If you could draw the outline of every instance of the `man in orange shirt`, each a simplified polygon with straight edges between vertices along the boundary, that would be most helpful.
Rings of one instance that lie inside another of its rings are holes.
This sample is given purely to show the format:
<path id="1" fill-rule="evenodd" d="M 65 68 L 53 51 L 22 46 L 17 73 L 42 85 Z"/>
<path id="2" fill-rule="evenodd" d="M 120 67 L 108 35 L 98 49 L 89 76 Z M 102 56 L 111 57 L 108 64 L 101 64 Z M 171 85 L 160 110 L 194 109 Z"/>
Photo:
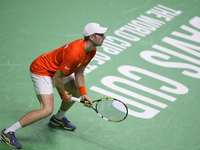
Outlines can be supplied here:
<path id="1" fill-rule="evenodd" d="M 91 60 L 95 55 L 96 51 L 96 46 L 101 46 L 105 38 L 106 38 L 104 34 L 108 28 L 101 27 L 98 23 L 90 23 L 85 26 L 83 33 L 84 39 L 77 40 L 67 44 L 53 51 L 43 54 L 33 61 L 30 67 L 30 72 L 31 76 L 34 86 L 35 92 L 39 101 L 41 105 L 41 109 L 33 111 L 28 113 L 12 126 L 6 129 L 3 129 L 0 135 L 0 139 L 11 147 L 18 148 L 22 147 L 20 143 L 18 143 L 15 137 L 15 132 L 20 129 L 52 114 L 54 108 L 53 89 L 53 84 L 54 84 L 62 100 L 60 109 L 56 114 L 52 116 L 50 120 L 50 124 L 62 127 L 68 130 L 75 130 L 76 126 L 69 122 L 65 116 L 65 112 L 75 103 L 71 100 L 72 94 L 74 97 L 78 97 L 82 96 L 82 99 L 87 100 L 91 102 L 90 98 L 88 97 L 84 81 L 84 70 Z M 66 94 L 65 90 L 66 91 L 70 94 Z M 86 103 L 85 106 L 89 107 Z"/>

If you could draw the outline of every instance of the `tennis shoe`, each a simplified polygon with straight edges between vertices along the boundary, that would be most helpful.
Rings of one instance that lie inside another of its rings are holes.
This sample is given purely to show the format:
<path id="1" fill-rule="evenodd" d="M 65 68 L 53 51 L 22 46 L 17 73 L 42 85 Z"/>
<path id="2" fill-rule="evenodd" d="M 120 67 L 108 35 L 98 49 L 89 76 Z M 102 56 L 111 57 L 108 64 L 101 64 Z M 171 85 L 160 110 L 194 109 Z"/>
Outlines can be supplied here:
<path id="1" fill-rule="evenodd" d="M 70 121 L 65 117 L 64 117 L 60 120 L 56 119 L 55 116 L 56 115 L 53 115 L 50 120 L 49 123 L 55 126 L 60 127 L 61 127 L 67 130 L 74 131 L 76 128 L 76 126 L 70 123 Z"/>
<path id="2" fill-rule="evenodd" d="M 0 140 L 1 140 L 11 147 L 19 149 L 23 146 L 21 144 L 17 142 L 17 140 L 15 136 L 15 133 L 13 132 L 9 132 L 6 134 L 3 132 L 7 129 L 3 129 L 1 133 L 0 134 Z"/>

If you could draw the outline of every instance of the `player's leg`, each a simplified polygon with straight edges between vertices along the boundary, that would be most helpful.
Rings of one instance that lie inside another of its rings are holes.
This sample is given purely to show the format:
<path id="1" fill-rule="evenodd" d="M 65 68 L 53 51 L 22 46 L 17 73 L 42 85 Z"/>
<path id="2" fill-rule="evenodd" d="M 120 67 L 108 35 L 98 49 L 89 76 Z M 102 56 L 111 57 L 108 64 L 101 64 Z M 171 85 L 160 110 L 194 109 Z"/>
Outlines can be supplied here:
<path id="1" fill-rule="evenodd" d="M 39 95 L 37 96 L 39 101 L 40 101 L 41 107 L 41 109 L 29 112 L 16 123 L 7 129 L 2 130 L 1 135 L 1 140 L 7 144 L 8 145 L 14 148 L 20 148 L 23 146 L 19 143 L 18 143 L 15 137 L 15 132 L 20 129 L 35 122 L 48 116 L 53 112 L 54 105 L 53 100 L 53 94 L 48 94 L 50 95 Z"/>
<path id="2" fill-rule="evenodd" d="M 37 121 L 47 117 L 52 114 L 54 107 L 53 94 L 51 93 L 52 94 L 37 95 L 37 97 L 41 105 L 41 109 L 32 111 L 27 114 L 22 118 L 19 120 L 19 124 L 20 123 L 22 127 L 24 127 L 33 123 Z"/>
<path id="3" fill-rule="evenodd" d="M 31 77 L 34 84 L 34 86 L 35 92 L 40 103 L 41 107 L 41 109 L 30 112 L 23 117 L 19 122 L 20 123 L 22 127 L 24 127 L 35 122 L 48 116 L 53 112 L 54 106 L 53 88 L 52 79 L 51 77 L 43 76 L 41 76 L 31 73 Z"/>
<path id="4" fill-rule="evenodd" d="M 75 130 L 76 128 L 76 126 L 70 123 L 66 117 L 65 116 L 66 111 L 74 104 L 74 102 L 70 102 L 62 101 L 61 104 L 60 108 L 56 115 L 53 115 L 51 119 L 50 118 L 50 123 L 56 126 L 60 126 L 64 128 L 64 129 L 71 130 Z M 75 97 L 80 97 L 80 94 L 75 80 L 74 77 L 70 76 L 69 77 L 65 77 L 63 80 L 65 89 L 68 93 L 73 95 Z"/>
<path id="5" fill-rule="evenodd" d="M 53 91 L 52 82 L 50 77 L 44 77 L 31 74 L 32 79 L 34 84 L 34 86 L 36 93 L 38 99 L 41 105 L 41 108 L 38 110 L 32 111 L 30 112 L 20 119 L 20 120 L 10 127 L 6 129 L 3 129 L 0 135 L 1 140 L 5 142 L 8 145 L 15 148 L 20 148 L 22 147 L 20 143 L 18 143 L 15 137 L 15 132 L 22 128 L 35 122 L 50 115 L 53 111 L 54 106 L 53 99 Z"/>

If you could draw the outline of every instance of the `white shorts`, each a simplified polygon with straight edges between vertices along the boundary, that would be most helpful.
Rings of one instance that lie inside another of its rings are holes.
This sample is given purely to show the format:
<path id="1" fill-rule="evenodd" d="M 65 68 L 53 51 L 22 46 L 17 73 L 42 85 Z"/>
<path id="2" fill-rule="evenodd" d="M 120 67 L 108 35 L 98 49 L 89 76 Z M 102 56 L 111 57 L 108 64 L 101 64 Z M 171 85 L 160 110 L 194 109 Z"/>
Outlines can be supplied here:
<path id="1" fill-rule="evenodd" d="M 53 82 L 53 78 L 51 77 L 46 76 L 42 76 L 34 74 L 31 72 L 30 71 L 30 75 L 32 79 L 36 95 L 46 94 L 50 94 L 53 93 L 54 84 Z M 74 79 L 74 75 L 73 74 L 69 76 L 63 78 L 63 82 L 64 84 L 68 82 L 73 79 Z"/>

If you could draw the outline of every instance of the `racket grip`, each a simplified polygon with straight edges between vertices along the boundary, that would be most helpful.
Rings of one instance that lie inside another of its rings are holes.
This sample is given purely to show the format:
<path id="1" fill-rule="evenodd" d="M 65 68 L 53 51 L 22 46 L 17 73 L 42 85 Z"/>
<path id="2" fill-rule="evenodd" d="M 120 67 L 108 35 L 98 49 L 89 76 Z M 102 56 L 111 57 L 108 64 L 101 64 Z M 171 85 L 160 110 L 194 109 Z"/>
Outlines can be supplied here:
<path id="1" fill-rule="evenodd" d="M 71 97 L 72 100 L 78 102 L 84 103 L 85 102 L 81 99 L 75 97 Z"/>

